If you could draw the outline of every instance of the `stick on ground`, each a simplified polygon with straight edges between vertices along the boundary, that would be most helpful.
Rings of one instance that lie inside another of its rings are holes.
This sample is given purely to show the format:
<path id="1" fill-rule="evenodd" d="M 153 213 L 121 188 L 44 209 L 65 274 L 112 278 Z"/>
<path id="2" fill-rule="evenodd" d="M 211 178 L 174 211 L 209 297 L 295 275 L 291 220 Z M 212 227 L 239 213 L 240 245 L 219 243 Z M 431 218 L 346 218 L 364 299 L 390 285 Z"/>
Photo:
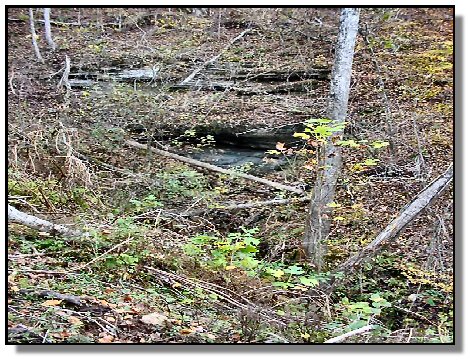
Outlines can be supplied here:
<path id="1" fill-rule="evenodd" d="M 12 206 L 8 204 L 8 221 L 24 225 L 37 230 L 54 234 L 54 233 L 65 236 L 81 236 L 86 235 L 78 231 L 74 230 L 67 227 L 63 225 L 55 224 L 48 221 L 29 214 L 23 212 L 18 210 Z"/>
<path id="2" fill-rule="evenodd" d="M 303 190 L 290 186 L 267 180 L 259 177 L 226 169 L 213 165 L 206 163 L 193 159 L 162 150 L 139 143 L 135 141 L 128 140 L 124 143 L 129 146 L 145 150 L 148 150 L 159 155 L 171 158 L 189 164 L 193 166 L 204 168 L 212 171 L 221 173 L 232 176 L 240 177 L 248 180 L 257 182 L 279 190 L 287 191 L 295 193 L 300 195 L 304 195 L 306 193 Z"/>

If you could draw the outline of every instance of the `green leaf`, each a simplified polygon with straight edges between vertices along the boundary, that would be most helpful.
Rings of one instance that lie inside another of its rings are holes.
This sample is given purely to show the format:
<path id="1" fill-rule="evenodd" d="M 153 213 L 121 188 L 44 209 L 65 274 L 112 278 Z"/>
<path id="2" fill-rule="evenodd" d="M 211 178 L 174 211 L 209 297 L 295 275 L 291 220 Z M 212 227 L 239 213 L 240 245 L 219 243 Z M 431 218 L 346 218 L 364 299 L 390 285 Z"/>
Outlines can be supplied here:
<path id="1" fill-rule="evenodd" d="M 251 257 L 247 257 L 240 261 L 240 264 L 243 268 L 248 269 L 252 269 L 258 266 L 259 262 L 258 260 L 254 259 Z"/>
<path id="2" fill-rule="evenodd" d="M 388 146 L 389 144 L 389 142 L 387 141 L 375 141 L 371 144 L 373 148 L 377 149 Z"/>
<path id="3" fill-rule="evenodd" d="M 337 144 L 341 146 L 348 146 L 352 148 L 356 148 L 361 146 L 353 140 L 342 140 L 337 142 Z"/>
<path id="4" fill-rule="evenodd" d="M 274 277 L 278 279 L 282 277 L 285 274 L 283 270 L 279 269 L 273 270 L 275 269 L 267 269 L 266 272 Z"/>
<path id="5" fill-rule="evenodd" d="M 352 330 L 355 330 L 365 326 L 369 323 L 368 322 L 364 320 L 357 320 L 352 324 L 348 327 Z"/>
<path id="6" fill-rule="evenodd" d="M 290 274 L 295 275 L 299 275 L 305 273 L 305 271 L 300 267 L 296 265 L 293 265 L 284 270 L 284 272 Z"/>
<path id="7" fill-rule="evenodd" d="M 286 289 L 291 286 L 293 285 L 291 283 L 283 282 L 273 282 L 272 285 L 277 287 L 281 287 L 285 289 Z"/>
<path id="8" fill-rule="evenodd" d="M 333 202 L 326 204 L 327 207 L 334 208 L 340 208 L 342 205 L 338 203 L 334 202 Z"/>
<path id="9" fill-rule="evenodd" d="M 258 250 L 255 246 L 251 245 L 247 245 L 247 246 L 241 249 L 240 248 L 240 252 L 245 253 L 256 253 Z"/>
<path id="10" fill-rule="evenodd" d="M 364 162 L 360 163 L 361 165 L 368 166 L 373 166 L 377 165 L 377 164 L 379 160 L 377 159 L 366 159 Z"/>
<path id="11" fill-rule="evenodd" d="M 307 140 L 310 139 L 310 136 L 304 133 L 297 133 L 297 132 L 292 135 L 295 137 L 299 137 L 303 139 L 303 140 Z"/>
<path id="12" fill-rule="evenodd" d="M 432 306 L 435 306 L 435 303 L 433 299 L 432 298 L 428 298 L 426 302 L 428 304 Z"/>
<path id="13" fill-rule="evenodd" d="M 316 278 L 310 277 L 308 278 L 304 277 L 300 277 L 299 279 L 300 283 L 306 286 L 311 286 L 313 287 L 318 285 L 319 283 L 319 282 Z"/>
<path id="14" fill-rule="evenodd" d="M 374 302 L 379 302 L 385 300 L 379 295 L 381 294 L 376 293 L 372 295 L 368 298 Z"/>

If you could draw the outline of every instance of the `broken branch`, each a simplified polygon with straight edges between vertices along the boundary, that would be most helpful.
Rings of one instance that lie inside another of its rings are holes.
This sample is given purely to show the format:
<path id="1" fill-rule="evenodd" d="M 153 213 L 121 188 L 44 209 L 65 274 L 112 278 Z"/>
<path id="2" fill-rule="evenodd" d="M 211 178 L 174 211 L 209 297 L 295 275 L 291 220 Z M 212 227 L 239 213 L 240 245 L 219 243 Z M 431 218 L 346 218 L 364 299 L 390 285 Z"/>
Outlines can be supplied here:
<path id="1" fill-rule="evenodd" d="M 77 236 L 77 237 L 85 235 L 85 234 L 62 225 L 55 224 L 32 215 L 23 212 L 18 210 L 12 206 L 8 204 L 8 220 L 11 222 L 21 224 L 40 231 L 67 236 Z"/>
<path id="2" fill-rule="evenodd" d="M 193 159 L 179 155 L 163 150 L 141 144 L 135 141 L 128 140 L 124 143 L 129 146 L 145 150 L 148 150 L 159 155 L 171 158 L 194 166 L 204 168 L 216 172 L 222 173 L 227 175 L 239 177 L 266 185 L 276 189 L 286 191 L 293 192 L 300 195 L 304 195 L 306 193 L 303 190 L 290 186 L 267 180 L 259 177 L 230 170 L 206 163 Z"/>
<path id="3" fill-rule="evenodd" d="M 398 237 L 408 224 L 413 220 L 441 194 L 451 182 L 453 178 L 453 164 L 450 164 L 446 171 L 442 174 L 416 196 L 410 203 L 406 205 L 400 213 L 374 240 L 358 253 L 352 256 L 347 260 L 336 268 L 334 272 L 341 272 L 344 274 L 350 273 L 358 267 L 378 253 L 384 246 L 388 242 Z M 330 291 L 336 287 L 340 280 L 336 279 L 329 286 Z"/>

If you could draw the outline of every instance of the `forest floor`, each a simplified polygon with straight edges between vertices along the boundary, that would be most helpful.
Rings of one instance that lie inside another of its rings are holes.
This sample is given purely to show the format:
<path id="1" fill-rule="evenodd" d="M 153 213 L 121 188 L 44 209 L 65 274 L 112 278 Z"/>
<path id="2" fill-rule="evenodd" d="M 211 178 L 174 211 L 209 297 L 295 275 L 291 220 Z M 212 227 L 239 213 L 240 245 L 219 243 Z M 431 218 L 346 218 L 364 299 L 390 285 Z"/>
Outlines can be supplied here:
<path id="1" fill-rule="evenodd" d="M 301 246 L 308 203 L 294 200 L 284 205 L 224 211 L 225 206 L 277 199 L 295 199 L 295 195 L 229 175 L 219 174 L 128 146 L 129 139 L 188 152 L 216 146 L 209 130 L 222 127 L 239 131 L 274 128 L 326 117 L 329 79 L 308 77 L 309 70 L 331 70 L 340 9 L 216 9 L 196 15 L 183 9 L 52 9 L 52 32 L 58 50 L 50 51 L 41 35 L 38 40 L 45 63 L 35 61 L 27 9 L 8 8 L 8 202 L 23 212 L 89 233 L 86 237 L 72 239 L 10 223 L 8 247 L 8 337 L 10 343 L 319 343 L 368 324 L 375 325 L 371 332 L 346 339 L 356 343 L 418 343 L 453 342 L 453 191 L 449 189 L 402 233 L 390 246 L 328 295 L 320 286 L 336 275 L 333 269 L 372 240 L 410 200 L 453 162 L 453 12 L 447 8 L 362 9 L 360 24 L 363 33 L 357 38 L 345 139 L 363 145 L 343 148 L 344 168 L 340 178 L 325 269 L 318 273 L 303 256 Z M 262 175 L 269 180 L 310 190 L 315 180 L 315 144 L 278 142 L 272 150 L 288 160 L 284 168 Z M 111 82 L 111 87 L 72 88 L 69 92 L 57 86 L 66 55 L 71 59 L 73 73 L 106 75 L 110 70 L 158 69 L 158 77 L 146 82 Z M 223 90 L 203 87 L 173 88 L 202 63 L 222 52 L 214 66 L 197 75 L 202 84 L 221 68 L 221 80 L 234 82 Z M 252 30 L 228 47 L 229 42 L 246 29 Z M 43 23 L 36 21 L 37 34 L 43 34 Z M 201 126 L 208 130 L 204 135 L 192 131 Z"/>

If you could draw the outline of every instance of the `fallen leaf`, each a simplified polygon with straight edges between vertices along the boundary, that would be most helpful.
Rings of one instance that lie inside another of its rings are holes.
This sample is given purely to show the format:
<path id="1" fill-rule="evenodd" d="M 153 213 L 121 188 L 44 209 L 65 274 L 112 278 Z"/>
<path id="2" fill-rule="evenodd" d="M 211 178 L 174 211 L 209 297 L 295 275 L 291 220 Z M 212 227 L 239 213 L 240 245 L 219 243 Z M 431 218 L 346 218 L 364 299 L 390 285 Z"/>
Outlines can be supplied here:
<path id="1" fill-rule="evenodd" d="M 141 321 L 146 324 L 153 325 L 163 326 L 168 321 L 168 317 L 162 314 L 156 313 L 152 313 L 142 316 Z"/>
<path id="2" fill-rule="evenodd" d="M 230 265 L 228 266 L 227 267 L 226 265 L 225 270 L 232 270 L 236 268 L 236 266 Z"/>
<path id="3" fill-rule="evenodd" d="M 77 317 L 73 316 L 69 316 L 68 319 L 69 322 L 74 325 L 81 325 L 84 323 Z"/>
<path id="4" fill-rule="evenodd" d="M 174 288 L 177 288 L 182 286 L 182 284 L 178 282 L 176 282 L 172 284 L 173 289 Z"/>
<path id="5" fill-rule="evenodd" d="M 41 304 L 44 306 L 56 306 L 62 303 L 62 300 L 47 300 Z"/>
<path id="6" fill-rule="evenodd" d="M 114 336 L 108 335 L 106 336 L 105 336 L 99 339 L 98 340 L 99 343 L 110 343 L 114 341 Z"/>
<path id="7" fill-rule="evenodd" d="M 195 331 L 192 329 L 191 329 L 186 328 L 182 329 L 178 332 L 183 335 L 187 335 L 192 333 Z"/>
<path id="8" fill-rule="evenodd" d="M 132 301 L 132 297 L 130 295 L 126 294 L 125 296 L 124 294 L 123 300 L 126 302 L 130 302 Z"/>
<path id="9" fill-rule="evenodd" d="M 285 143 L 277 142 L 276 147 L 276 149 L 281 151 L 286 150 L 285 145 L 284 147 Z"/>

